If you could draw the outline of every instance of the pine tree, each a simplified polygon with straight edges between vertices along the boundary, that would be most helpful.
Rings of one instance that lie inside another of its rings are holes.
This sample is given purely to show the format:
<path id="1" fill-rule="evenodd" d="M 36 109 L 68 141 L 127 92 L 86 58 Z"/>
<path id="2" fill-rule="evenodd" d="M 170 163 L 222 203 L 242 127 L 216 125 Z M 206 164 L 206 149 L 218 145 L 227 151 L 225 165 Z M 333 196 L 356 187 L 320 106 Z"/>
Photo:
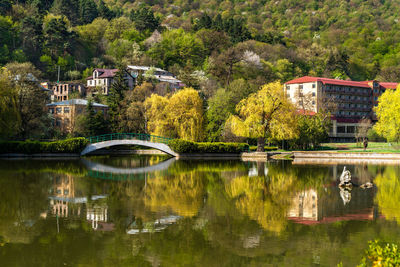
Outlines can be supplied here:
<path id="1" fill-rule="evenodd" d="M 105 4 L 104 1 L 100 0 L 98 6 L 98 15 L 109 20 L 116 16 L 115 15 Z"/>
<path id="2" fill-rule="evenodd" d="M 110 90 L 109 95 L 107 101 L 109 108 L 109 117 L 111 129 L 114 133 L 121 131 L 120 123 L 119 122 L 122 110 L 122 103 L 125 96 L 125 92 L 129 89 L 125 80 L 125 67 L 120 67 L 119 70 L 114 77 L 114 80 Z"/>

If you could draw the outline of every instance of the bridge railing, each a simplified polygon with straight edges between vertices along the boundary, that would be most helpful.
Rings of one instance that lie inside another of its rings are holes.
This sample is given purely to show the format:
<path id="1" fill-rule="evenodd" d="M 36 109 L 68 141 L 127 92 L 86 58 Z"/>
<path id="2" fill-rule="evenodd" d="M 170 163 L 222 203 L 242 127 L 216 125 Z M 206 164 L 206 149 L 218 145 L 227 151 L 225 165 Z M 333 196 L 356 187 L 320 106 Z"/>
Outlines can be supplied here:
<path id="1" fill-rule="evenodd" d="M 139 133 L 113 133 L 111 134 L 107 134 L 96 136 L 91 137 L 87 137 L 87 138 L 91 144 L 100 142 L 116 140 L 135 140 L 148 141 L 156 143 L 161 143 L 168 144 L 168 142 L 173 139 L 171 138 L 147 134 Z"/>

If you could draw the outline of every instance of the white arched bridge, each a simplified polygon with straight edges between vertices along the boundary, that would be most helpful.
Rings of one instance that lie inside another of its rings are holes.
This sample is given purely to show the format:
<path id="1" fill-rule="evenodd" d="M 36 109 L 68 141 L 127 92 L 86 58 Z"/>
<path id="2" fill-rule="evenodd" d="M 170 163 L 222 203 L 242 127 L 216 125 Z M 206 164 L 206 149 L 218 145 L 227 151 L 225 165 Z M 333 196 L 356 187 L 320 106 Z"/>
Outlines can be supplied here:
<path id="1" fill-rule="evenodd" d="M 169 141 L 173 139 L 164 137 L 147 134 L 133 133 L 114 133 L 112 134 L 106 134 L 92 137 L 88 137 L 89 143 L 81 153 L 82 156 L 92 152 L 103 148 L 115 146 L 120 145 L 137 145 L 156 149 L 175 157 L 179 155 L 168 146 Z"/>

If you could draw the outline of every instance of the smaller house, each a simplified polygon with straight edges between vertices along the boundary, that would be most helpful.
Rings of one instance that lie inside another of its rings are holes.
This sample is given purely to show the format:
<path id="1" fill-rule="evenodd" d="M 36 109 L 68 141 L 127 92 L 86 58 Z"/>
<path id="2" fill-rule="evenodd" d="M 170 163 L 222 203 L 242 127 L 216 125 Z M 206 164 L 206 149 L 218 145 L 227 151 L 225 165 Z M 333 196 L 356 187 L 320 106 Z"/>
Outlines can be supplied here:
<path id="1" fill-rule="evenodd" d="M 54 118 L 54 127 L 65 133 L 69 133 L 73 131 L 75 126 L 75 122 L 76 118 L 84 112 L 89 101 L 82 99 L 72 99 L 68 100 L 47 104 L 46 107 L 48 111 Z M 101 104 L 92 102 L 93 108 L 96 112 L 102 112 L 107 117 L 108 106 Z"/>
<path id="2" fill-rule="evenodd" d="M 176 78 L 174 74 L 165 70 L 158 68 L 154 67 L 142 66 L 128 65 L 127 70 L 133 78 L 137 79 L 139 75 L 144 76 L 148 75 L 157 80 L 161 83 L 167 83 L 170 87 L 174 89 L 178 89 L 184 86 L 184 85 L 181 81 Z M 150 76 L 149 72 L 151 72 Z"/>
<path id="3" fill-rule="evenodd" d="M 69 96 L 71 93 L 78 92 L 80 96 L 84 96 L 86 92 L 85 87 L 83 84 L 77 83 L 57 83 L 52 86 L 52 93 L 51 100 L 54 101 L 58 101 L 69 100 Z"/>
<path id="4" fill-rule="evenodd" d="M 92 95 L 98 93 L 99 91 L 95 89 L 100 89 L 100 92 L 105 95 L 108 95 L 112 85 L 114 81 L 115 76 L 118 71 L 118 69 L 103 69 L 97 68 L 95 69 L 94 69 L 93 73 L 90 77 L 86 78 L 87 82 L 87 86 L 88 94 Z M 125 80 L 129 88 L 129 89 L 133 89 L 134 85 L 134 79 L 127 71 L 125 75 Z"/>

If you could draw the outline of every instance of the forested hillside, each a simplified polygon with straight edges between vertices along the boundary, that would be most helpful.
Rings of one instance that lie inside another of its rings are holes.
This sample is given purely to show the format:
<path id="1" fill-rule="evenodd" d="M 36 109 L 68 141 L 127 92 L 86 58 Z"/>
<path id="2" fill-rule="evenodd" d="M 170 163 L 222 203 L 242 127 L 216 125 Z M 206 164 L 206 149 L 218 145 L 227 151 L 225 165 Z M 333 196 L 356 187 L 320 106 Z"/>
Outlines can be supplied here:
<path id="1" fill-rule="evenodd" d="M 399 19 L 400 1 L 372 0 L 323 1 L 311 0 L 270 0 L 230 1 L 208 0 L 167 0 L 139 1 L 103 0 L 0 0 L 0 65 L 13 61 L 30 61 L 42 71 L 44 78 L 52 80 L 56 78 L 56 65 L 61 66 L 62 79 L 67 80 L 79 79 L 86 76 L 92 67 L 114 67 L 120 64 L 142 64 L 158 66 L 171 70 L 187 84 L 197 87 L 206 80 L 223 85 L 235 79 L 253 80 L 258 85 L 278 78 L 283 82 L 296 76 L 307 75 L 348 78 L 355 80 L 376 79 L 391 81 L 400 81 L 399 54 Z"/>

